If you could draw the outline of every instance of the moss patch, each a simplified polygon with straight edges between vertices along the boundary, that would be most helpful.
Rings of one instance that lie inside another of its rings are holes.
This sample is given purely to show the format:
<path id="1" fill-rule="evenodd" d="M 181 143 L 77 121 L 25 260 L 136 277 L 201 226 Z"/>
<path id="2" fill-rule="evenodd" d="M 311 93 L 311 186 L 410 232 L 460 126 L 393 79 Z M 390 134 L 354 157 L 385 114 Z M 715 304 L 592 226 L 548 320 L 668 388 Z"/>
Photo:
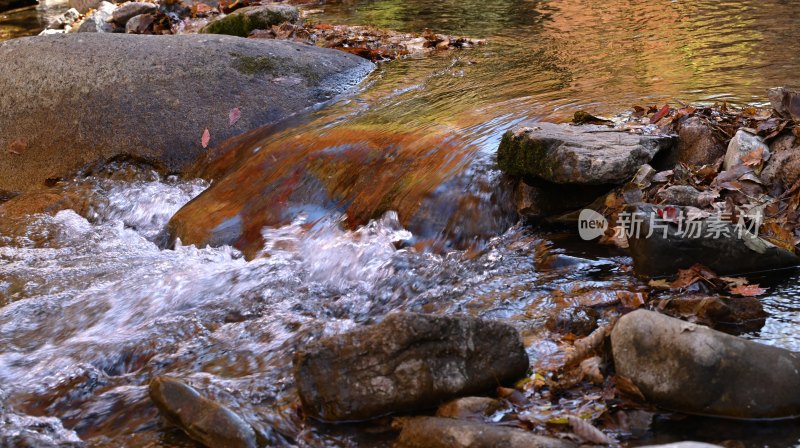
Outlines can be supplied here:
<path id="1" fill-rule="evenodd" d="M 497 152 L 497 160 L 499 168 L 506 173 L 513 176 L 541 178 L 548 179 L 552 175 L 554 168 L 548 160 L 548 148 L 542 142 L 528 138 L 524 135 L 516 136 L 509 130 L 503 136 Z"/>
<path id="2" fill-rule="evenodd" d="M 231 14 L 223 18 L 212 21 L 200 30 L 201 33 L 218 34 L 246 37 L 255 28 L 251 28 L 248 17 L 238 14 Z"/>
<path id="3" fill-rule="evenodd" d="M 285 22 L 296 22 L 299 16 L 296 9 L 288 6 L 279 7 L 274 10 L 270 7 L 258 6 L 253 7 L 248 7 L 237 10 L 222 18 L 212 21 L 199 31 L 202 33 L 232 35 L 242 37 L 247 37 L 253 30 L 260 29 L 269 29 L 274 25 L 278 25 Z"/>
<path id="4" fill-rule="evenodd" d="M 248 56 L 236 53 L 230 54 L 236 59 L 235 66 L 236 70 L 243 74 L 253 75 L 260 74 L 264 74 L 275 75 L 277 68 L 276 61 L 272 58 L 264 56 Z"/>

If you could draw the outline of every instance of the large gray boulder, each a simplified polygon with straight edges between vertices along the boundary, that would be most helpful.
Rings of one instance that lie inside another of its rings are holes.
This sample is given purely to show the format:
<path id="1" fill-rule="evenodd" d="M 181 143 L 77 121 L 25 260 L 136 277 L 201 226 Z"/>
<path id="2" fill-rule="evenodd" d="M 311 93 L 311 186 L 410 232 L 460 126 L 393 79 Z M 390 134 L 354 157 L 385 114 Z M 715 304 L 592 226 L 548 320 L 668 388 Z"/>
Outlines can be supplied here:
<path id="1" fill-rule="evenodd" d="M 575 126 L 563 124 L 536 123 L 529 126 L 517 128 L 504 134 L 497 153 L 497 159 L 500 169 L 513 176 L 536 178 L 558 184 L 599 185 L 624 183 L 632 177 L 642 165 L 650 162 L 657 153 L 672 147 L 673 139 L 661 136 L 644 136 L 626 132 L 615 132 L 604 126 Z"/>
<path id="2" fill-rule="evenodd" d="M 517 331 L 506 323 L 463 317 L 445 317 L 411 313 L 396 313 L 388 316 L 380 324 L 364 327 L 351 332 L 322 339 L 300 350 L 294 358 L 295 376 L 303 408 L 308 415 L 326 421 L 364 420 L 395 412 L 411 411 L 438 406 L 449 399 L 484 391 L 513 381 L 526 374 L 529 361 Z"/>
<path id="3" fill-rule="evenodd" d="M 670 207 L 670 212 L 664 212 L 665 207 L 643 204 L 626 209 L 629 250 L 633 261 L 635 273 L 649 277 L 670 276 L 699 263 L 720 275 L 730 275 L 784 268 L 800 265 L 800 257 L 763 239 L 752 233 L 747 233 L 750 229 L 746 224 L 739 226 L 716 219 L 699 219 L 689 224 L 689 214 L 683 207 Z M 663 219 L 663 213 L 673 213 L 685 218 L 681 224 Z"/>
<path id="4" fill-rule="evenodd" d="M 760 344 L 650 311 L 638 310 L 620 318 L 610 335 L 616 374 L 629 378 L 649 401 L 664 408 L 691 414 L 748 419 L 762 419 L 796 417 L 800 414 L 800 355 L 783 349 Z"/>
<path id="5" fill-rule="evenodd" d="M 87 33 L 25 38 L 0 42 L 0 190 L 20 191 L 40 187 L 47 178 L 61 177 L 90 162 L 125 154 L 156 162 L 171 172 L 181 172 L 206 150 L 200 142 L 205 129 L 209 129 L 210 145 L 268 123 L 276 122 L 346 91 L 372 70 L 373 64 L 361 58 L 337 51 L 283 41 L 242 39 L 237 37 L 209 35 L 154 36 L 114 34 L 100 35 Z M 242 116 L 233 124 L 229 124 L 229 113 L 238 107 Z"/>
<path id="6" fill-rule="evenodd" d="M 395 448 L 493 448 L 497 447 L 510 448 L 572 448 L 577 446 L 574 442 L 538 435 L 526 430 L 504 426 L 496 426 L 484 423 L 446 418 L 428 417 L 417 417 L 403 420 L 403 428 L 395 444 Z"/>

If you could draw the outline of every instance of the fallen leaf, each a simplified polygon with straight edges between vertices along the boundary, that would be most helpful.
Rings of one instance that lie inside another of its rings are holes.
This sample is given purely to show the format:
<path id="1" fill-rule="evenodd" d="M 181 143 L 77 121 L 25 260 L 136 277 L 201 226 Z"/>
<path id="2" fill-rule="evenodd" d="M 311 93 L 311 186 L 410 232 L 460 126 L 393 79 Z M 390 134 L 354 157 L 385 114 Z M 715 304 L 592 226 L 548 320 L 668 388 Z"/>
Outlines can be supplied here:
<path id="1" fill-rule="evenodd" d="M 204 3 L 195 3 L 191 8 L 191 13 L 193 17 L 204 17 L 208 15 L 214 11 L 214 8 Z"/>
<path id="2" fill-rule="evenodd" d="M 743 165 L 754 167 L 758 166 L 764 162 L 764 150 L 761 146 L 747 153 L 741 157 L 741 161 Z"/>
<path id="3" fill-rule="evenodd" d="M 210 141 L 210 133 L 208 129 L 209 128 L 205 128 L 201 138 L 201 144 L 203 148 L 207 148 Z"/>
<path id="4" fill-rule="evenodd" d="M 741 277 L 720 277 L 720 281 L 721 280 L 727 283 L 732 287 L 737 286 L 747 285 L 749 281 L 745 278 Z"/>
<path id="5" fill-rule="evenodd" d="M 519 390 L 511 388 L 499 387 L 497 389 L 497 393 L 499 397 L 505 399 L 514 404 L 520 405 L 525 404 L 529 401 L 524 396 Z"/>
<path id="6" fill-rule="evenodd" d="M 681 289 L 688 288 L 698 282 L 702 281 L 712 286 L 715 286 L 715 282 L 719 280 L 718 276 L 712 271 L 704 266 L 699 264 L 696 264 L 688 269 L 679 270 L 677 277 L 670 285 L 672 289 Z"/>
<path id="7" fill-rule="evenodd" d="M 620 302 L 623 307 L 631 309 L 635 309 L 640 307 L 645 304 L 646 298 L 642 292 L 636 293 L 628 291 L 616 291 L 616 295 Z"/>
<path id="8" fill-rule="evenodd" d="M 665 117 L 669 113 L 670 109 L 668 104 L 662 107 L 653 117 L 651 117 L 650 121 L 651 125 L 656 123 Z"/>
<path id="9" fill-rule="evenodd" d="M 729 289 L 731 293 L 746 297 L 752 297 L 761 295 L 765 293 L 768 289 L 762 288 L 757 284 L 752 285 L 737 285 Z"/>
<path id="10" fill-rule="evenodd" d="M 241 112 L 239 108 L 237 107 L 232 109 L 229 113 L 229 125 L 233 125 L 238 121 L 241 116 Z"/>
<path id="11" fill-rule="evenodd" d="M 628 378 L 620 375 L 614 375 L 614 384 L 617 390 L 620 394 L 622 396 L 636 401 L 645 402 L 646 400 L 643 394 L 639 388 Z"/>
<path id="12" fill-rule="evenodd" d="M 795 250 L 795 240 L 791 231 L 787 229 L 776 221 L 767 221 L 760 226 L 758 236 L 783 249 L 794 254 Z"/>
<path id="13" fill-rule="evenodd" d="M 608 436 L 588 422 L 578 417 L 572 416 L 567 416 L 568 421 L 573 433 L 590 443 L 607 445 L 611 443 L 611 441 Z"/>
<path id="14" fill-rule="evenodd" d="M 598 385 L 604 383 L 604 378 L 600 370 L 601 359 L 598 355 L 593 357 L 582 360 L 579 366 L 584 378 L 589 379 L 593 383 Z"/>
<path id="15" fill-rule="evenodd" d="M 650 280 L 649 282 L 649 286 L 653 288 L 660 289 L 670 289 L 671 287 L 669 282 L 663 279 L 658 279 L 660 280 Z"/>

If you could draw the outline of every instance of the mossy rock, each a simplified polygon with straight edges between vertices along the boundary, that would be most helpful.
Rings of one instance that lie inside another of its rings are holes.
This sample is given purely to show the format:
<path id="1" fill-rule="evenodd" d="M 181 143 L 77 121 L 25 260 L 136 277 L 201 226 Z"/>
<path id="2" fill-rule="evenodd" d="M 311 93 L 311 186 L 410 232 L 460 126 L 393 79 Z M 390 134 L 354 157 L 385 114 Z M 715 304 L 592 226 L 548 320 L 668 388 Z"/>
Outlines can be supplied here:
<path id="1" fill-rule="evenodd" d="M 523 135 L 516 135 L 511 131 L 507 131 L 503 136 L 497 152 L 497 160 L 499 168 L 507 174 L 520 177 L 543 177 L 541 173 L 552 173 L 554 168 L 548 159 L 548 147 L 541 142 L 536 140 L 528 139 Z"/>
<path id="2" fill-rule="evenodd" d="M 272 26 L 281 24 L 285 22 L 296 23 L 299 19 L 299 13 L 297 9 L 291 5 L 275 3 L 248 7 L 239 9 L 223 17 L 211 22 L 201 29 L 201 33 L 230 35 L 242 37 L 247 37 L 253 30 L 260 29 L 268 29 Z"/>

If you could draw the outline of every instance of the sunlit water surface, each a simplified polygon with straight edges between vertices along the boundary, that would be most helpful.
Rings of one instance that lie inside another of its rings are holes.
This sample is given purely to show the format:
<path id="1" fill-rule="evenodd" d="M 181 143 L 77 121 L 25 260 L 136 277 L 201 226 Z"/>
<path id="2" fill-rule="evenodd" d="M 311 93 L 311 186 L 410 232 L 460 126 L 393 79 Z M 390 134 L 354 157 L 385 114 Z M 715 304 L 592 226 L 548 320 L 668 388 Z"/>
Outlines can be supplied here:
<path id="1" fill-rule="evenodd" d="M 392 310 L 469 314 L 508 321 L 522 332 L 534 366 L 557 361 L 559 350 L 542 325 L 554 311 L 569 304 L 601 301 L 618 290 L 637 291 L 645 287 L 622 267 L 630 262 L 623 254 L 565 242 L 560 235 L 542 233 L 516 225 L 496 195 L 482 194 L 481 186 L 501 183 L 492 158 L 502 132 L 523 120 L 565 120 L 578 108 L 610 116 L 637 104 L 692 102 L 763 102 L 766 87 L 793 84 L 800 65 L 799 9 L 787 1 L 464 1 L 426 2 L 414 0 L 330 3 L 314 20 L 336 23 L 370 24 L 409 31 L 432 30 L 488 39 L 488 44 L 477 49 L 387 63 L 369 78 L 358 94 L 317 112 L 285 134 L 309 137 L 335 129 L 448 135 L 452 144 L 431 147 L 430 172 L 455 157 L 459 162 L 431 195 L 480 198 L 462 203 L 476 220 L 491 220 L 492 235 L 483 238 L 469 251 L 424 252 L 404 243 L 416 237 L 391 210 L 359 227 L 344 227 L 341 210 L 300 209 L 287 224 L 263 228 L 263 255 L 247 262 L 236 249 L 184 247 L 163 251 L 155 243 L 172 213 L 209 186 L 204 181 L 165 179 L 153 173 L 124 181 L 98 177 L 79 182 L 91 189 L 89 220 L 71 211 L 0 225 L 0 306 L 0 433 L 8 437 L 30 431 L 38 444 L 88 442 L 93 446 L 192 446 L 179 432 L 162 428 L 145 387 L 154 374 L 177 375 L 240 414 L 273 444 L 318 446 L 354 443 L 372 447 L 370 436 L 305 425 L 297 414 L 290 359 L 296 348 L 313 339 L 377 320 Z M 769 280 L 770 294 L 764 301 L 770 317 L 762 331 L 747 336 L 763 342 L 800 351 L 797 276 Z M 724 426 L 706 422 L 655 433 L 656 440 L 680 439 L 685 433 L 712 442 L 736 437 L 753 446 L 793 444 L 800 435 L 795 427 L 762 425 L 734 434 Z M 556 262 L 538 264 L 532 254 L 548 247 Z M 433 174 L 415 171 L 408 178 L 423 182 Z"/>

